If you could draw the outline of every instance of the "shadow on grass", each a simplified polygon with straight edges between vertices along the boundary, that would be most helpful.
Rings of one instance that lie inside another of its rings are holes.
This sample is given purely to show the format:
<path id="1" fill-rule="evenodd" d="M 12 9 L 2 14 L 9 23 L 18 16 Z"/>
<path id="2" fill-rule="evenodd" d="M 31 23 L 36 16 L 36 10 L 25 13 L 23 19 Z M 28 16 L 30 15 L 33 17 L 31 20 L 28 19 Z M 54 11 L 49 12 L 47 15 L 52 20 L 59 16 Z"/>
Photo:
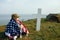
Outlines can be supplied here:
<path id="1" fill-rule="evenodd" d="M 8 40 L 7 36 L 5 36 L 4 32 L 0 32 L 0 40 Z"/>

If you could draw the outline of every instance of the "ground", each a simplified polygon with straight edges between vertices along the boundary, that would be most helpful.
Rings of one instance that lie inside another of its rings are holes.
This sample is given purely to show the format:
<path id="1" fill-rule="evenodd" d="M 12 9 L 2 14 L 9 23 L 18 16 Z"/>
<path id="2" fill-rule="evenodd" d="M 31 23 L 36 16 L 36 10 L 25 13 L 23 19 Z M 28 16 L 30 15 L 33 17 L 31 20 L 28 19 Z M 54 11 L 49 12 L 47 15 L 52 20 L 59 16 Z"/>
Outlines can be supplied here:
<path id="1" fill-rule="evenodd" d="M 26 26 L 30 32 L 30 33 L 28 37 L 24 36 L 22 39 L 20 38 L 16 39 L 18 40 L 60 40 L 60 23 L 53 22 L 45 21 L 45 19 L 42 19 L 41 22 L 41 27 L 40 31 L 36 31 L 35 27 L 36 29 L 36 19 L 31 19 L 33 20 L 23 21 L 23 22 Z M 8 40 L 3 34 L 4 31 L 6 26 L 4 25 L 2 26 L 0 26 L 0 36 L 1 40 L 4 39 L 4 40 Z"/>

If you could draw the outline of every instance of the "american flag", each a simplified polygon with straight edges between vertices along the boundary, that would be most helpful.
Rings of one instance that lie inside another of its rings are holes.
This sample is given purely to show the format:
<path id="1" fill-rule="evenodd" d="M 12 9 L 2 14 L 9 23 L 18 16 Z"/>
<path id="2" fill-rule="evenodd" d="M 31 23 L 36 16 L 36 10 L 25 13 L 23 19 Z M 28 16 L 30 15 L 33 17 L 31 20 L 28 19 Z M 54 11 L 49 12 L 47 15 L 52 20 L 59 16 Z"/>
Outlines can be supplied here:
<path id="1" fill-rule="evenodd" d="M 22 27 L 22 31 L 26 33 L 30 33 L 29 32 L 25 25 L 19 20 L 17 20 L 17 22 L 20 26 L 21 29 Z"/>

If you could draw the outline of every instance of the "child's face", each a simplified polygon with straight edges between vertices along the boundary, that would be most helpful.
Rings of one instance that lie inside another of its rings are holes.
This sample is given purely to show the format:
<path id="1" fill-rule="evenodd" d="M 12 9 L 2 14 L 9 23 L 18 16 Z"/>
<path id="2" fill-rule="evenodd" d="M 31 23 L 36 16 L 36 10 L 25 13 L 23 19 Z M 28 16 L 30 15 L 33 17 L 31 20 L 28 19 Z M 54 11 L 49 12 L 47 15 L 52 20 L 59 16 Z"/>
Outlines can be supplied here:
<path id="1" fill-rule="evenodd" d="M 19 18 L 16 18 L 16 20 L 19 20 Z"/>

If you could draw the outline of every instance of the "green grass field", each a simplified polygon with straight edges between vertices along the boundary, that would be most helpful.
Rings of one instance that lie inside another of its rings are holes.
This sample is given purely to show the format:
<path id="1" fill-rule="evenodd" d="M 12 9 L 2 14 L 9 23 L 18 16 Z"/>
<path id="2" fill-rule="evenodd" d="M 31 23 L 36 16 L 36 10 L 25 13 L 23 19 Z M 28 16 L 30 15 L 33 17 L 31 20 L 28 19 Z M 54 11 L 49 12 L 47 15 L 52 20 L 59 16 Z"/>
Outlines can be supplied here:
<path id="1" fill-rule="evenodd" d="M 36 31 L 35 27 L 36 29 L 36 19 L 31 19 L 33 20 L 23 21 L 23 22 L 26 26 L 30 32 L 29 36 L 27 37 L 23 37 L 22 39 L 18 38 L 17 40 L 60 40 L 60 23 L 52 22 L 45 21 L 45 19 L 42 19 L 41 22 L 41 27 L 40 31 Z M 5 29 L 5 24 L 4 26 L 0 26 L 0 38 L 1 38 L 5 40 L 9 40 L 3 35 L 3 33 Z"/>

